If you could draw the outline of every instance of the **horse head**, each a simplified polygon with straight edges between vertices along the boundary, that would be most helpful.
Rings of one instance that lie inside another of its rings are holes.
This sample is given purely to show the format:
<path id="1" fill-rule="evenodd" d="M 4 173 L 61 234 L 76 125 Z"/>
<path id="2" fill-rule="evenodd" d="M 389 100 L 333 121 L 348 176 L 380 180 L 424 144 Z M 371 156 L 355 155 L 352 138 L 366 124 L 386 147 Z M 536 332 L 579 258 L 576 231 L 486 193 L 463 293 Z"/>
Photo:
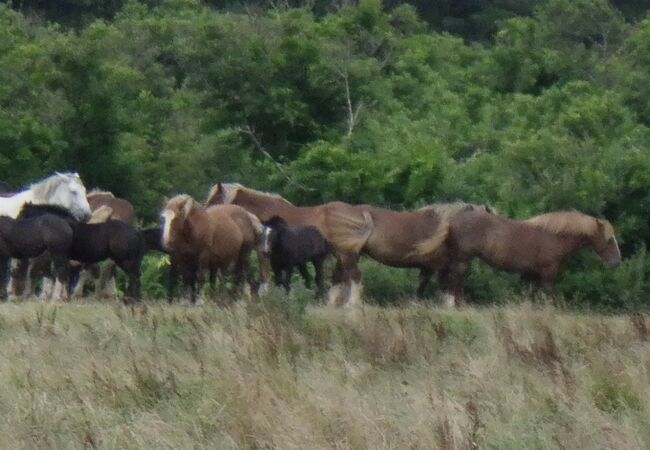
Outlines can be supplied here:
<path id="1" fill-rule="evenodd" d="M 609 268 L 613 268 L 619 265 L 621 261 L 621 253 L 616 239 L 614 233 L 614 229 L 610 222 L 604 219 L 595 219 L 597 224 L 596 229 L 592 237 L 592 244 L 595 250 L 605 265 Z"/>
<path id="2" fill-rule="evenodd" d="M 165 250 L 171 250 L 174 246 L 174 241 L 182 232 L 187 217 L 195 206 L 195 201 L 188 195 L 182 194 L 174 197 L 166 202 L 161 215 L 163 222 L 162 245 Z"/>
<path id="3" fill-rule="evenodd" d="M 278 229 L 284 229 L 287 225 L 286 221 L 278 215 L 272 217 L 267 221 L 263 223 L 264 227 L 263 229 L 262 244 L 261 248 L 263 253 L 271 253 L 273 247 L 277 239 L 278 233 Z"/>
<path id="4" fill-rule="evenodd" d="M 77 173 L 57 173 L 37 183 L 31 185 L 30 189 L 32 192 L 34 203 L 55 205 L 67 209 L 78 221 L 85 222 L 90 218 L 92 213 L 86 195 L 86 189 L 81 179 Z"/>

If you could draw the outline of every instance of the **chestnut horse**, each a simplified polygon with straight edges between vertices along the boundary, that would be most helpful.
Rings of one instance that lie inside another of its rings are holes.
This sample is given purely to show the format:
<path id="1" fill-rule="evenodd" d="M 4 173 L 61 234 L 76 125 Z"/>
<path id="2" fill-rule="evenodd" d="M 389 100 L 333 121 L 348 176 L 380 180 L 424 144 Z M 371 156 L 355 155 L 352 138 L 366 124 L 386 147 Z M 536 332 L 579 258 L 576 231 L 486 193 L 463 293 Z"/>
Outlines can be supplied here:
<path id="1" fill-rule="evenodd" d="M 546 213 L 524 220 L 514 220 L 502 217 L 485 208 L 470 207 L 458 211 L 450 220 L 447 245 L 452 262 L 443 275 L 452 295 L 462 300 L 462 286 L 472 259 L 476 257 L 497 269 L 520 274 L 522 279 L 547 292 L 551 290 L 562 268 L 564 262 L 581 249 L 589 248 L 594 250 L 608 268 L 613 268 L 621 262 L 621 254 L 614 233 L 614 227 L 606 220 L 597 218 L 575 211 Z"/>
<path id="2" fill-rule="evenodd" d="M 363 253 L 384 264 L 395 267 L 420 268 L 423 272 L 430 273 L 446 266 L 448 262 L 444 244 L 449 226 L 444 217 L 433 209 L 409 212 L 398 212 L 366 205 L 352 205 L 341 202 L 333 202 L 311 207 L 297 207 L 278 195 L 261 192 L 233 183 L 217 183 L 211 190 L 207 201 L 207 205 L 226 204 L 236 204 L 251 212 L 264 222 L 277 215 L 290 225 L 310 225 L 316 227 L 328 242 L 336 259 L 336 266 L 329 298 L 330 303 L 352 305 L 360 301 L 361 275 L 357 265 L 359 257 Z"/>
<path id="3" fill-rule="evenodd" d="M 248 273 L 249 257 L 260 241 L 264 229 L 257 217 L 236 205 L 215 206 L 206 208 L 184 193 L 171 199 L 165 205 L 161 215 L 164 220 L 162 236 L 163 247 L 171 254 L 172 264 L 191 288 L 191 302 L 196 302 L 196 286 L 208 270 L 211 274 L 211 282 L 213 282 L 212 275 L 219 271 L 224 272 L 234 265 L 235 285 L 242 288 Z"/>

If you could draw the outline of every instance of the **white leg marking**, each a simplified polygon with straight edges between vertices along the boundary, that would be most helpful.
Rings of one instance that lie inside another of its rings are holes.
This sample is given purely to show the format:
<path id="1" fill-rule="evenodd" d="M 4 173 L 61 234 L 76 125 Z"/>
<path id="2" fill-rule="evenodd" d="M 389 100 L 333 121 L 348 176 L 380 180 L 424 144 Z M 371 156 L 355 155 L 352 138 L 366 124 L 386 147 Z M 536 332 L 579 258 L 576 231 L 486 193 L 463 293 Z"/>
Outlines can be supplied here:
<path id="1" fill-rule="evenodd" d="M 47 300 L 51 297 L 53 289 L 53 283 L 52 279 L 48 277 L 43 277 L 42 288 L 39 297 L 40 300 Z"/>
<path id="2" fill-rule="evenodd" d="M 362 291 L 362 287 L 361 283 L 358 283 L 354 281 L 351 281 L 350 290 L 348 301 L 346 305 L 352 307 L 361 305 L 362 301 L 361 299 Z"/>
<path id="3" fill-rule="evenodd" d="M 442 306 L 446 308 L 454 308 L 455 306 L 455 297 L 453 294 L 447 293 L 443 293 L 442 296 Z"/>
<path id="4" fill-rule="evenodd" d="M 339 284 L 332 285 L 328 293 L 328 304 L 331 305 L 337 305 L 340 297 L 342 293 L 342 287 L 341 283 L 337 283 Z"/>
<path id="5" fill-rule="evenodd" d="M 83 296 L 83 291 L 87 280 L 90 276 L 89 270 L 82 269 L 77 282 L 73 290 L 72 295 L 73 298 L 79 298 Z"/>
<path id="6" fill-rule="evenodd" d="M 51 298 L 51 302 L 56 302 L 61 300 L 61 298 L 63 287 L 62 283 L 57 279 L 54 284 L 54 288 L 53 291 Z"/>
<path id="7" fill-rule="evenodd" d="M 265 281 L 260 284 L 258 291 L 258 296 L 263 296 L 267 294 L 269 290 L 269 283 Z"/>

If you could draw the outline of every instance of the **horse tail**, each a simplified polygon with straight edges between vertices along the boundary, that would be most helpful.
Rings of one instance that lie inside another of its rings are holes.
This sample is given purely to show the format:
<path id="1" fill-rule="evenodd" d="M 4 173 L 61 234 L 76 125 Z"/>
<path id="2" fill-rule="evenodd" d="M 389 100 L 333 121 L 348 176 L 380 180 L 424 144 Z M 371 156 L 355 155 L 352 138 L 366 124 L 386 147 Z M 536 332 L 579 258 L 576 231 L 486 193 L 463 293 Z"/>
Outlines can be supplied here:
<path id="1" fill-rule="evenodd" d="M 355 206 L 353 210 L 347 209 L 345 210 L 334 206 L 327 209 L 326 220 L 327 229 L 326 236 L 331 248 L 356 253 L 360 253 L 370 237 L 374 228 L 374 221 L 369 211 L 359 211 Z"/>
<path id="2" fill-rule="evenodd" d="M 440 249 L 446 240 L 449 233 L 449 220 L 442 220 L 438 225 L 432 235 L 425 239 L 417 243 L 413 246 L 413 250 L 409 253 L 408 257 L 419 257 L 433 255 Z"/>
<path id="3" fill-rule="evenodd" d="M 244 212 L 246 213 L 249 218 L 255 234 L 257 241 L 263 235 L 264 227 L 264 226 L 258 217 L 250 212 L 245 210 Z"/>

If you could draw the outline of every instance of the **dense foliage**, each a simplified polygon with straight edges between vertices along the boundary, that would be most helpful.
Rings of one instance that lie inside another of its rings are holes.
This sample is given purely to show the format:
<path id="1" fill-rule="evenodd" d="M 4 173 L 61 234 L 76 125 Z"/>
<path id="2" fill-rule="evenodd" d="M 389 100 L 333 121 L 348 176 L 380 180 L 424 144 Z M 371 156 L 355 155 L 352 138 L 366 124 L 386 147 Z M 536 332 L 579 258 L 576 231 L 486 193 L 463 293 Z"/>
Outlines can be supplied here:
<path id="1" fill-rule="evenodd" d="M 185 191 L 203 199 L 214 180 L 230 180 L 281 193 L 300 205 L 339 199 L 404 209 L 436 201 L 461 199 L 492 204 L 503 214 L 519 218 L 551 210 L 572 208 L 608 218 L 615 224 L 627 263 L 615 272 L 604 272 L 592 256 L 579 259 L 562 282 L 561 291 L 600 304 L 642 303 L 650 291 L 649 265 L 644 249 L 650 239 L 650 150 L 650 23 L 644 2 L 594 0 L 494 1 L 285 1 L 169 0 L 119 1 L 75 0 L 42 2 L 28 0 L 0 5 L 0 177 L 17 187 L 57 169 L 77 169 L 89 186 L 101 186 L 133 201 L 144 220 L 153 220 L 164 195 Z M 470 284 L 478 298 L 493 298 L 491 275 L 480 271 Z M 264 150 L 285 168 L 281 171 L 265 156 Z"/>

